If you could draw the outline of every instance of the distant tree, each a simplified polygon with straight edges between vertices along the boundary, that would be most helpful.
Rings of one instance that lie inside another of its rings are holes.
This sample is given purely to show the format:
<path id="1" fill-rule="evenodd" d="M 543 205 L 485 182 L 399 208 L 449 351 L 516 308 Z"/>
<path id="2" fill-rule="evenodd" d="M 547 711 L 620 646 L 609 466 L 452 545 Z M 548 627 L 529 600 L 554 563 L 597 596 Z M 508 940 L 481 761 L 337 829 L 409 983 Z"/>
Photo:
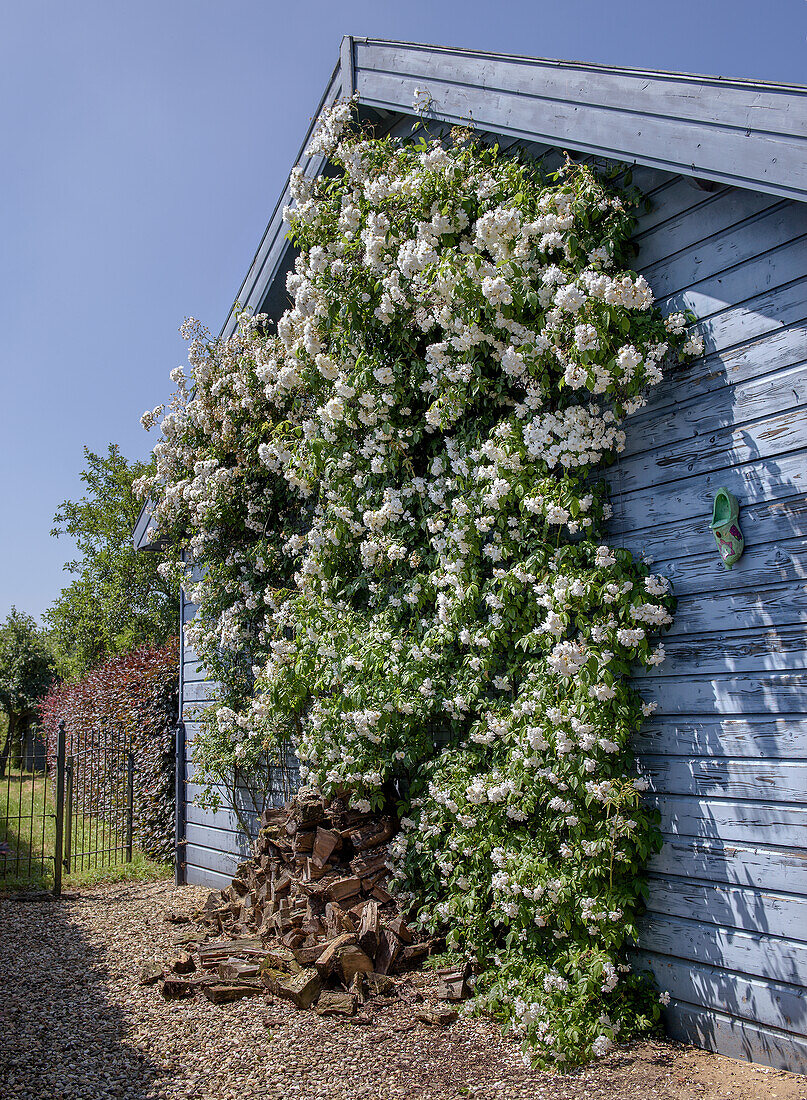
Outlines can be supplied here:
<path id="1" fill-rule="evenodd" d="M 44 632 L 40 630 L 32 617 L 13 607 L 4 623 L 0 624 L 0 708 L 6 715 L 7 724 L 3 747 L 0 751 L 0 776 L 4 776 L 10 754 L 14 760 L 21 758 L 24 738 L 30 724 L 37 715 L 37 704 L 50 688 L 56 675 L 56 665 L 50 644 Z"/>
<path id="2" fill-rule="evenodd" d="M 133 483 L 151 468 L 140 461 L 128 462 L 116 444 L 110 444 L 106 456 L 84 449 L 86 467 L 80 476 L 88 491 L 79 501 L 64 501 L 54 517 L 53 537 L 68 534 L 75 540 L 79 557 L 66 563 L 63 569 L 77 576 L 45 614 L 57 650 L 60 673 L 67 679 L 77 678 L 101 662 L 141 646 L 162 645 L 178 631 L 178 589 L 159 574 L 160 554 L 136 552 L 131 538 L 142 503 L 133 491 Z"/>

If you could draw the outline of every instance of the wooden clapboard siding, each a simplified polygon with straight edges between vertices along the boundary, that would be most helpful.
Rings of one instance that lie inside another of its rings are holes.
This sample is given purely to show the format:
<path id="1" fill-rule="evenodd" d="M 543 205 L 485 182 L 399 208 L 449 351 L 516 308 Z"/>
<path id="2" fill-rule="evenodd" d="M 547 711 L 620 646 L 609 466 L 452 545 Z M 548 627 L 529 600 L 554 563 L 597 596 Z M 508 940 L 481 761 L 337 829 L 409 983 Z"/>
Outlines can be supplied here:
<path id="1" fill-rule="evenodd" d="M 415 86 L 431 92 L 433 121 L 451 123 L 473 119 L 478 134 L 525 147 L 549 169 L 561 162 L 561 147 L 597 164 L 604 158 L 633 162 L 633 180 L 653 201 L 636 228 L 637 262 L 665 311 L 692 309 L 707 347 L 701 360 L 675 368 L 627 424 L 627 447 L 608 475 L 614 508 L 611 540 L 655 560 L 657 569 L 671 578 L 680 603 L 663 666 L 635 676 L 636 687 L 659 707 L 635 741 L 640 770 L 650 779 L 649 801 L 659 810 L 665 845 L 650 867 L 648 905 L 636 957 L 673 996 L 666 1020 L 673 1035 L 723 1052 L 793 1070 L 807 1070 L 807 704 L 807 495 L 807 270 L 807 204 L 807 180 L 805 90 L 593 67 L 347 38 L 320 107 L 355 89 L 379 133 L 410 134 Z M 244 845 L 232 812 L 202 808 L 188 763 L 187 878 L 222 885 Z M 288 192 L 280 198 L 238 299 L 277 318 L 285 303 L 285 274 L 292 260 L 281 216 Z M 721 564 L 708 525 L 715 490 L 723 484 L 739 497 L 747 551 L 730 573 Z M 216 694 L 194 654 L 185 652 L 183 671 L 189 754 L 196 735 L 193 714 Z M 301 158 L 306 173 L 322 172 L 323 162 Z M 693 185 L 693 176 L 714 181 L 708 190 Z"/>
<path id="2" fill-rule="evenodd" d="M 203 807 L 203 788 L 194 782 L 193 745 L 198 732 L 198 713 L 216 697 L 217 685 L 207 678 L 204 668 L 190 646 L 184 645 L 182 657 L 182 705 L 186 731 L 184 871 L 186 882 L 225 886 L 232 877 L 237 861 L 248 857 L 250 850 L 250 837 L 245 836 L 233 811 L 227 808 L 227 793 L 221 790 L 222 808 L 215 810 Z M 267 781 L 270 801 L 283 802 L 284 790 L 280 769 L 272 768 Z M 245 793 L 240 802 L 243 817 L 253 838 L 257 834 L 258 822 Z M 193 618 L 197 607 L 186 598 L 182 598 L 182 626 Z M 296 762 L 289 767 L 291 784 L 296 782 Z"/>
<path id="3" fill-rule="evenodd" d="M 672 373 L 627 425 L 627 445 L 610 475 L 616 541 L 655 560 L 655 568 L 671 577 L 679 603 L 674 626 L 665 642 L 670 660 L 635 678 L 636 687 L 659 708 L 636 741 L 641 772 L 651 781 L 650 800 L 659 809 L 665 846 L 651 864 L 650 891 L 637 958 L 673 996 L 666 1022 L 674 1035 L 721 1051 L 791 1069 L 807 1069 L 807 955 L 807 682 L 807 525 L 804 490 L 807 467 L 807 284 L 803 268 L 807 207 L 726 189 L 704 201 L 669 182 L 655 194 L 658 204 L 675 197 L 674 213 L 666 221 L 657 207 L 640 226 L 638 264 L 666 309 L 691 308 L 701 316 L 707 354 L 701 361 Z M 731 572 L 721 566 L 708 525 L 714 492 L 722 484 L 738 495 L 748 552 Z"/>

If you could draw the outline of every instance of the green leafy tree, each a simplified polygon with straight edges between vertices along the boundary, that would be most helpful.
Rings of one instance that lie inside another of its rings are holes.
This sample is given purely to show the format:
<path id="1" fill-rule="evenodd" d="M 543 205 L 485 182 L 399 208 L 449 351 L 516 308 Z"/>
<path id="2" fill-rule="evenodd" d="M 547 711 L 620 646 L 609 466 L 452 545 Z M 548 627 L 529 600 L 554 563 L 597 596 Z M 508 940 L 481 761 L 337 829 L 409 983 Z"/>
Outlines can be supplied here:
<path id="1" fill-rule="evenodd" d="M 48 691 L 55 677 L 56 666 L 52 649 L 48 639 L 32 617 L 13 607 L 4 623 L 0 624 L 0 708 L 5 714 L 7 722 L 5 739 L 0 754 L 0 776 L 4 776 L 10 754 L 14 760 L 21 757 L 24 737 L 36 713 L 37 703 Z"/>
<path id="2" fill-rule="evenodd" d="M 46 615 L 58 653 L 60 674 L 74 679 L 106 659 L 128 652 L 140 645 L 159 646 L 178 633 L 177 584 L 159 574 L 160 554 L 136 552 L 131 538 L 141 505 L 133 487 L 135 482 L 149 472 L 150 466 L 138 461 L 128 462 L 116 444 L 110 444 L 106 456 L 84 449 L 86 466 L 81 475 L 87 493 L 78 501 L 65 500 L 55 515 L 52 536 L 69 535 L 75 540 L 78 556 L 63 567 L 77 578 L 63 590 Z"/>

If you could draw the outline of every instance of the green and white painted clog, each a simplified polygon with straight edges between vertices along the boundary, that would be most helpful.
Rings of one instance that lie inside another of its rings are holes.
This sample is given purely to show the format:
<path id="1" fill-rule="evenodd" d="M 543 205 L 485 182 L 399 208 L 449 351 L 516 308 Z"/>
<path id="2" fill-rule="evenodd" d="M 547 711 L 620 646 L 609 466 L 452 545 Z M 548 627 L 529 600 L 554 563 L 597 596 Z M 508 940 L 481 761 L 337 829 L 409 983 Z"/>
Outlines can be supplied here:
<path id="1" fill-rule="evenodd" d="M 738 522 L 739 506 L 737 498 L 723 487 L 717 491 L 714 501 L 712 521 L 710 525 L 715 537 L 724 566 L 729 570 L 738 561 L 744 551 L 744 539 Z"/>

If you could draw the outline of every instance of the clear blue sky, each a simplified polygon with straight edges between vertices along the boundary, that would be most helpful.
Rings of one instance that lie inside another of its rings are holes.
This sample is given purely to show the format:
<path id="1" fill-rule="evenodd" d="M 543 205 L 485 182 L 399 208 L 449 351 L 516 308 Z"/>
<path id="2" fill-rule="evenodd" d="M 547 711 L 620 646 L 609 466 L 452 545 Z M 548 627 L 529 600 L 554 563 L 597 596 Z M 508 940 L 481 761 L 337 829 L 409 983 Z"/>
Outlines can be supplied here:
<path id="1" fill-rule="evenodd" d="M 674 3 L 585 0 L 429 0 L 272 3 L 268 0 L 93 0 L 27 0 L 4 6 L 0 52 L 0 617 L 14 604 L 39 616 L 70 578 L 61 572 L 72 546 L 49 536 L 53 513 L 63 499 L 79 495 L 83 445 L 99 451 L 115 440 L 128 457 L 145 457 L 150 445 L 138 417 L 169 394 L 168 372 L 184 359 L 177 326 L 191 313 L 217 332 L 236 294 L 346 33 L 626 66 L 807 83 L 806 0 L 678 0 Z"/>

